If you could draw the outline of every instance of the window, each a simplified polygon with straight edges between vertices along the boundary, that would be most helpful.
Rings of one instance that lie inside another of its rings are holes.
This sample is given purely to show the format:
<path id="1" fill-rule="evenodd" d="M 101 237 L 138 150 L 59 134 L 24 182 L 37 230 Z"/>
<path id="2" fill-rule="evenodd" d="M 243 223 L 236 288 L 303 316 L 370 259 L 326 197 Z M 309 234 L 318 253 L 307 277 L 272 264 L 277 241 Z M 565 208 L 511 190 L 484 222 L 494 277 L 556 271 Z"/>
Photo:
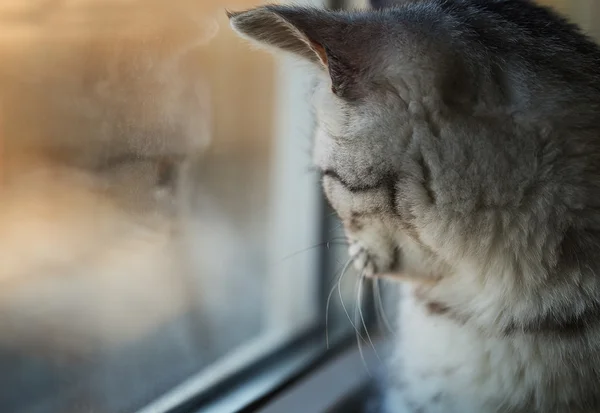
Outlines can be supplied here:
<path id="1" fill-rule="evenodd" d="M 346 270 L 347 255 L 341 226 L 322 198 L 317 175 L 309 169 L 313 121 L 309 100 L 313 79 L 293 60 L 254 50 L 230 31 L 223 9 L 244 9 L 263 2 L 254 0 L 6 0 L 0 4 L 0 386 L 0 411 L 15 413 L 168 413 L 248 411 L 271 400 L 264 397 L 289 388 L 301 377 L 310 379 L 314 367 L 346 345 L 357 347 L 354 328 L 377 332 L 373 320 L 379 306 L 377 291 L 364 291 L 362 321 L 357 310 L 356 276 Z M 571 15 L 592 33 L 598 8 L 593 0 L 545 1 Z M 318 377 L 319 383 L 331 382 L 337 373 L 362 360 L 349 356 Z M 332 0 L 326 3 L 338 7 L 365 7 L 366 0 Z M 302 0 L 302 4 L 325 5 L 325 0 Z"/>
<path id="2" fill-rule="evenodd" d="M 293 62 L 254 51 L 230 31 L 223 8 L 243 9 L 260 3 L 256 0 L 189 0 L 6 0 L 0 6 L 0 284 L 0 411 L 17 413 L 152 412 L 176 410 L 189 399 L 219 394 L 219 385 L 243 373 L 245 378 L 276 369 L 268 359 L 303 346 L 321 352 L 325 346 L 325 299 L 346 255 L 332 228 L 337 226 L 321 197 L 317 175 L 309 170 L 312 124 L 308 101 L 312 79 Z M 328 325 L 331 346 L 351 328 L 334 289 Z M 316 351 L 296 360 L 275 380 L 279 383 L 317 357 Z M 351 305 L 354 299 L 353 283 L 349 276 L 338 293 Z M 259 389 L 273 390 L 274 382 Z"/>

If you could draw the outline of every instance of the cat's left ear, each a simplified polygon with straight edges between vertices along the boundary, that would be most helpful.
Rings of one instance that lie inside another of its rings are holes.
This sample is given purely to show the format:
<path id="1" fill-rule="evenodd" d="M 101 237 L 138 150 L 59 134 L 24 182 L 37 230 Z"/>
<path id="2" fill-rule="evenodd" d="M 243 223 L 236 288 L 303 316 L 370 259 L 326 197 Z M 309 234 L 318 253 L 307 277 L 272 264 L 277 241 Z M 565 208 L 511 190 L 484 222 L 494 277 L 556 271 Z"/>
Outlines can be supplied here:
<path id="1" fill-rule="evenodd" d="M 269 5 L 242 12 L 228 12 L 231 25 L 239 34 L 260 44 L 273 47 L 292 53 L 318 65 L 329 72 L 331 78 L 333 91 L 340 96 L 350 98 L 357 93 L 360 75 L 365 69 L 361 64 L 360 59 L 364 54 L 357 53 L 360 41 L 354 43 L 351 38 L 353 30 L 350 20 L 349 15 L 342 13 L 308 8 L 279 6 Z"/>

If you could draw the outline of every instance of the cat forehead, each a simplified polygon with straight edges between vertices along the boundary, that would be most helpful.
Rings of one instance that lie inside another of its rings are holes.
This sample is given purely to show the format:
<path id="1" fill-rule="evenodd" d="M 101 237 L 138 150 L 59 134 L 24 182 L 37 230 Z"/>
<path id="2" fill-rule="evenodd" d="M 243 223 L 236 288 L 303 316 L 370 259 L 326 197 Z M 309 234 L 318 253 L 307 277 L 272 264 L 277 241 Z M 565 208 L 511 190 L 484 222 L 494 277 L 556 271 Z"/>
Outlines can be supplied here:
<path id="1" fill-rule="evenodd" d="M 345 131 L 347 121 L 349 114 L 349 109 L 347 103 L 343 100 L 339 98 L 331 91 L 331 87 L 327 78 L 323 77 L 319 79 L 312 98 L 312 104 L 314 109 L 318 127 L 327 131 L 331 136 L 343 136 Z"/>
<path id="2" fill-rule="evenodd" d="M 313 104 L 319 128 L 324 130 L 341 145 L 346 144 L 350 145 L 362 134 L 378 126 L 378 121 L 386 103 L 385 90 L 379 90 L 375 87 L 371 92 L 366 94 L 359 101 L 348 101 L 339 97 L 331 91 L 330 85 L 327 80 L 323 79 L 319 83 L 313 96 Z"/>
<path id="3" fill-rule="evenodd" d="M 366 176 L 379 171 L 388 171 L 391 167 L 389 154 L 396 152 L 397 138 L 403 134 L 402 124 L 406 124 L 406 105 L 398 96 L 381 90 L 376 90 L 360 101 L 348 102 L 332 93 L 325 79 L 316 88 L 313 99 L 317 122 L 313 146 L 313 162 L 323 170 L 330 170 L 348 177 L 374 179 Z"/>

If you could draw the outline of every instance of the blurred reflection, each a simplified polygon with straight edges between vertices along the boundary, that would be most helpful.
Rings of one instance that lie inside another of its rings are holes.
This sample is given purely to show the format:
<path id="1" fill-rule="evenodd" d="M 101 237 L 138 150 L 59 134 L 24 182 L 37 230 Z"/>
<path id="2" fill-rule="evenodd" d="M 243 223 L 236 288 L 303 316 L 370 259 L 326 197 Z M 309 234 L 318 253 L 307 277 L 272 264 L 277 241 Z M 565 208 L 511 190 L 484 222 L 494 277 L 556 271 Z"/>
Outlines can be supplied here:
<path id="1" fill-rule="evenodd" d="M 222 1 L 105 0 L 4 0 L 0 7 L 0 412 L 131 412 L 261 330 L 260 275 L 265 272 L 263 255 L 266 191 L 271 97 L 270 62 L 262 57 L 262 67 L 242 53 L 224 53 L 229 38 L 217 31 Z M 264 118 L 247 118 L 245 108 L 255 100 L 257 86 L 265 103 Z M 244 70 L 247 78 L 259 73 L 250 86 L 241 83 L 235 71 Z"/>

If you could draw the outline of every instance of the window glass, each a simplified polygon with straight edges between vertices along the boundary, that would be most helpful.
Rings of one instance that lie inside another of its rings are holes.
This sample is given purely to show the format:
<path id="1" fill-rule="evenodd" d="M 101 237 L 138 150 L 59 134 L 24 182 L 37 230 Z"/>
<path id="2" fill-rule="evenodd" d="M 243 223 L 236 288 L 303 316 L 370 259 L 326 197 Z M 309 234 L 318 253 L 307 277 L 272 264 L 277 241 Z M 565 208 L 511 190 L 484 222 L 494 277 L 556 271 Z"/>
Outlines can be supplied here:
<path id="1" fill-rule="evenodd" d="M 15 413 L 133 412 L 192 377 L 208 387 L 323 322 L 320 298 L 322 283 L 320 263 L 322 205 L 317 176 L 309 170 L 312 121 L 307 99 L 313 80 L 291 61 L 253 50 L 230 31 L 223 9 L 240 9 L 259 4 L 259 0 L 4 0 L 0 6 L 0 379 L 0 411 Z"/>

